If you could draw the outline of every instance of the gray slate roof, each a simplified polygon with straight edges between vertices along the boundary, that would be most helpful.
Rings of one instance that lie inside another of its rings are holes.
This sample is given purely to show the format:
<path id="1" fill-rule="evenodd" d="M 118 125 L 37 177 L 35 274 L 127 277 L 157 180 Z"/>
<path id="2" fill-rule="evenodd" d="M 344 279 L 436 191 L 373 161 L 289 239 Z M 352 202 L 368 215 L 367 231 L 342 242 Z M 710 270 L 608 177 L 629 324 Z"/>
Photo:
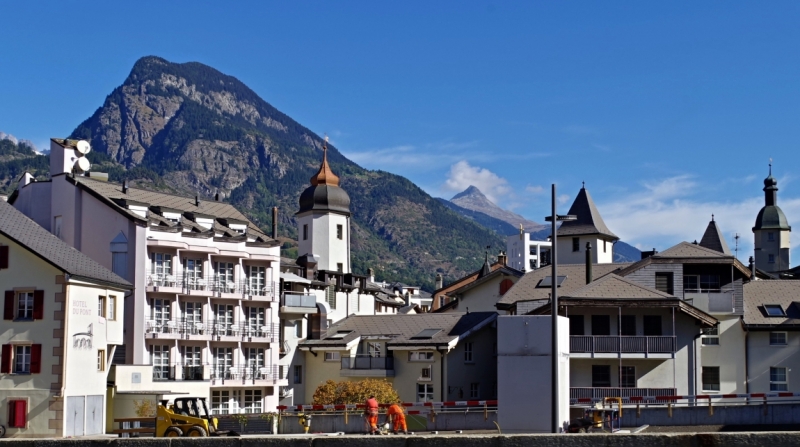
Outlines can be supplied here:
<path id="1" fill-rule="evenodd" d="M 216 218 L 240 220 L 248 223 L 248 233 L 254 233 L 267 242 L 272 240 L 245 216 L 229 203 L 218 201 L 199 200 L 200 206 L 195 206 L 194 198 L 175 195 L 138 188 L 129 187 L 127 193 L 122 193 L 122 185 L 110 182 L 95 180 L 88 177 L 77 176 L 73 178 L 67 177 L 68 181 L 78 185 L 100 199 L 104 200 L 106 204 L 134 220 L 146 222 L 144 218 L 120 205 L 116 201 L 125 200 L 144 203 L 151 207 L 155 206 L 177 210 L 183 213 L 187 212 L 208 215 Z"/>
<path id="2" fill-rule="evenodd" d="M 461 313 L 436 313 L 350 316 L 333 325 L 321 340 L 307 340 L 300 343 L 300 347 L 331 347 L 344 346 L 348 343 L 360 337 L 369 336 L 390 336 L 391 340 L 387 342 L 387 346 L 410 345 L 418 346 L 429 345 L 435 346 L 445 345 L 481 324 L 493 321 L 497 316 L 497 312 L 483 312 Z M 415 339 L 411 338 L 427 329 L 442 329 L 436 335 L 429 339 Z M 345 331 L 353 331 L 342 339 L 328 339 L 324 338 Z"/>
<path id="3" fill-rule="evenodd" d="M 549 298 L 551 287 L 537 287 L 540 281 L 551 274 L 551 270 L 548 266 L 527 273 L 521 278 L 516 283 L 498 302 L 498 308 L 506 307 L 522 301 L 545 300 Z M 558 276 L 567 276 L 558 288 L 560 296 L 566 296 L 586 285 L 585 276 L 585 264 L 558 264 Z M 612 264 L 594 264 L 592 268 L 593 276 L 595 281 L 610 273 L 618 271 L 630 265 L 629 263 L 614 263 Z"/>
<path id="4" fill-rule="evenodd" d="M 732 254 L 719 228 L 713 218 L 709 223 L 699 245 L 730 256 Z"/>
<path id="5" fill-rule="evenodd" d="M 615 240 L 619 239 L 605 224 L 587 189 L 583 187 L 570 208 L 568 214 L 577 216 L 577 220 L 571 221 L 564 221 L 557 230 L 557 236 L 572 236 L 600 234 L 611 238 Z"/>
<path id="6" fill-rule="evenodd" d="M 49 232 L 4 201 L 0 200 L 0 233 L 26 248 L 52 265 L 75 278 L 90 282 L 116 286 L 128 290 L 132 289 L 132 284 L 109 270 Z"/>
<path id="7" fill-rule="evenodd" d="M 746 325 L 800 325 L 800 281 L 794 280 L 759 280 L 745 283 L 743 287 L 744 295 L 744 314 L 743 318 Z M 786 313 L 786 317 L 768 317 L 764 309 L 765 304 L 780 304 Z"/>
<path id="8" fill-rule="evenodd" d="M 611 273 L 579 289 L 570 292 L 566 292 L 560 295 L 565 298 L 604 299 L 633 299 L 637 300 L 648 299 L 678 299 L 675 297 L 663 292 L 640 285 L 630 280 Z"/>
<path id="9" fill-rule="evenodd" d="M 730 253 L 726 254 L 716 250 L 687 242 L 682 242 L 660 253 L 655 254 L 653 258 L 734 258 Z"/>

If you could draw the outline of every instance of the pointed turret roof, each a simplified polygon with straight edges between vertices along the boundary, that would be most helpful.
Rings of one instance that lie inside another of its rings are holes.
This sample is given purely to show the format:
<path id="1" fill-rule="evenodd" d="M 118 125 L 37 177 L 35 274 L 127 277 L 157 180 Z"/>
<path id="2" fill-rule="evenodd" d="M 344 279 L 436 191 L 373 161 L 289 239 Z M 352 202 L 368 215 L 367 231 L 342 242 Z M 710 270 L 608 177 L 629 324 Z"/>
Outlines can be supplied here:
<path id="1" fill-rule="evenodd" d="M 702 247 L 708 248 L 727 255 L 731 255 L 732 254 L 723 236 L 712 215 L 712 219 L 709 223 L 703 236 L 699 244 Z"/>
<path id="2" fill-rule="evenodd" d="M 755 225 L 752 229 L 752 231 L 769 229 L 770 230 L 784 230 L 791 231 L 791 228 L 785 215 L 781 209 L 777 204 L 777 191 L 778 193 L 777 181 L 773 176 L 771 170 L 772 166 L 770 161 L 769 170 L 769 175 L 764 181 L 765 205 L 758 213 Z"/>
<path id="3" fill-rule="evenodd" d="M 568 214 L 577 216 L 576 220 L 563 222 L 557 232 L 557 236 L 568 236 L 591 235 L 597 234 L 606 236 L 615 240 L 619 239 L 605 224 L 593 200 L 584 185 L 570 208 Z"/>
<path id="4" fill-rule="evenodd" d="M 327 161 L 327 136 L 323 144 L 323 160 L 319 170 L 310 180 L 310 181 L 313 186 L 322 185 L 326 185 L 339 186 L 339 177 L 334 174 Z"/>

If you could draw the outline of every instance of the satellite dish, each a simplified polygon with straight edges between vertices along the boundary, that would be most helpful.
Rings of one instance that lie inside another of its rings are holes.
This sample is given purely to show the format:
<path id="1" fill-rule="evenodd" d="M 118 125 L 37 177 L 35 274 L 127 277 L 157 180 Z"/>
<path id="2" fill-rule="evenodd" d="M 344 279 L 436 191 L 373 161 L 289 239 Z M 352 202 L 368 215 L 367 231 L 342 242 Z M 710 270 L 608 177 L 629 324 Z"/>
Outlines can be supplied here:
<path id="1" fill-rule="evenodd" d="M 74 165 L 74 169 L 79 172 L 85 172 L 89 170 L 91 166 L 89 160 L 85 158 L 81 157 L 82 158 L 77 159 Z"/>
<path id="2" fill-rule="evenodd" d="M 89 143 L 87 141 L 83 140 L 79 140 L 76 145 L 76 149 L 79 153 L 84 155 L 91 151 L 91 147 Z"/>

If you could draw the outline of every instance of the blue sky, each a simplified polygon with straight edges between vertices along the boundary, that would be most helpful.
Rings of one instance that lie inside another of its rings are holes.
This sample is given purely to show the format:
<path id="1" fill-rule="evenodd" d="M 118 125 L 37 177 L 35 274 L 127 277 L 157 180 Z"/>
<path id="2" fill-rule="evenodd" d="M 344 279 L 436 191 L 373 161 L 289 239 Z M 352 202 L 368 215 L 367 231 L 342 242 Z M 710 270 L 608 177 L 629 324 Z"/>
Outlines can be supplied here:
<path id="1" fill-rule="evenodd" d="M 406 176 L 433 195 L 449 197 L 473 183 L 501 205 L 539 222 L 548 211 L 549 184 L 555 182 L 567 207 L 584 180 L 611 228 L 625 240 L 644 248 L 664 248 L 681 240 L 699 239 L 713 212 L 732 247 L 734 233 L 741 233 L 740 256 L 745 260 L 752 249 L 752 224 L 763 201 L 761 189 L 769 157 L 774 158 L 781 205 L 791 222 L 800 223 L 800 185 L 797 180 L 800 52 L 800 3 L 794 2 L 443 2 L 225 2 L 59 2 L 0 2 L 3 30 L 0 46 L 0 130 L 42 145 L 52 136 L 64 136 L 102 104 L 104 97 L 123 81 L 137 58 L 154 54 L 175 62 L 200 61 L 242 80 L 266 100 L 319 134 L 328 133 L 338 148 L 361 165 Z"/>

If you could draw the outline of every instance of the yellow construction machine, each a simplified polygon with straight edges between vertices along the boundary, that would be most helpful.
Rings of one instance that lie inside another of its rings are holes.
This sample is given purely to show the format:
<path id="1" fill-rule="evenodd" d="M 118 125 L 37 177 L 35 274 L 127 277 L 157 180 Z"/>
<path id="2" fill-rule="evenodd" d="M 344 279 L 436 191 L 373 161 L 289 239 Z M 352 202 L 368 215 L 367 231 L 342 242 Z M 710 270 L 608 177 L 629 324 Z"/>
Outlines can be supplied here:
<path id="1" fill-rule="evenodd" d="M 197 397 L 175 398 L 172 404 L 168 404 L 167 400 L 160 401 L 157 409 L 155 437 L 196 437 L 219 436 L 238 436 L 238 432 L 218 430 L 218 419 L 209 416 L 205 398 Z"/>

